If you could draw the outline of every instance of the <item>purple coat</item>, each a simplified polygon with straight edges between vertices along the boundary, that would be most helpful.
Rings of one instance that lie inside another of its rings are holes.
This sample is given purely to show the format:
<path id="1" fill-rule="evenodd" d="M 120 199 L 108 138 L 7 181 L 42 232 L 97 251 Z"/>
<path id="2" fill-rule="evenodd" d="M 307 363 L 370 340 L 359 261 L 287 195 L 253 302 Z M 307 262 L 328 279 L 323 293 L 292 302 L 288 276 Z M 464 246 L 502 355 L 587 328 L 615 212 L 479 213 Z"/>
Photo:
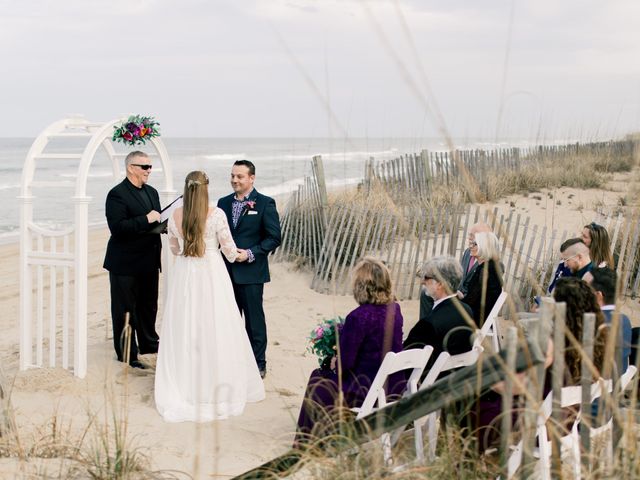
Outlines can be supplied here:
<path id="1" fill-rule="evenodd" d="M 368 304 L 361 305 L 348 314 L 340 334 L 340 358 L 342 370 L 342 387 L 348 406 L 358 406 L 362 402 L 381 364 L 385 354 L 389 351 L 397 352 L 402 351 L 402 335 L 403 319 L 399 305 L 395 302 L 389 306 Z"/>
<path id="2" fill-rule="evenodd" d="M 372 382 L 375 377 L 384 357 L 388 351 L 398 352 L 402 350 L 402 332 L 403 318 L 398 303 L 388 305 L 377 305 L 367 304 L 361 305 L 348 314 L 340 334 L 339 342 L 342 377 L 342 389 L 347 407 L 359 407 L 366 396 Z M 314 437 L 322 434 L 320 430 L 313 434 L 316 423 L 320 420 L 320 427 L 327 422 L 327 415 L 331 413 L 338 397 L 338 374 L 330 370 L 317 369 L 312 372 L 308 383 L 298 419 L 297 432 L 293 445 L 298 445 L 308 440 L 310 434 Z M 391 377 L 388 383 L 388 393 L 396 394 L 401 393 L 406 383 L 403 371 Z"/>

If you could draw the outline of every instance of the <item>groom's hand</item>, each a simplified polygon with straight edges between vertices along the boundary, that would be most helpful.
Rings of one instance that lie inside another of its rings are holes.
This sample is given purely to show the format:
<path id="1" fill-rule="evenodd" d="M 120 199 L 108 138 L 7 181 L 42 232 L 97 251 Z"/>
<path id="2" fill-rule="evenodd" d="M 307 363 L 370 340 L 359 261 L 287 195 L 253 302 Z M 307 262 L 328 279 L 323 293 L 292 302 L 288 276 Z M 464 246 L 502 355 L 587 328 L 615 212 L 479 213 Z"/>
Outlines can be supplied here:
<path id="1" fill-rule="evenodd" d="M 243 262 L 247 260 L 248 259 L 248 255 L 246 250 L 242 249 L 237 249 L 238 255 L 236 258 L 236 262 Z"/>

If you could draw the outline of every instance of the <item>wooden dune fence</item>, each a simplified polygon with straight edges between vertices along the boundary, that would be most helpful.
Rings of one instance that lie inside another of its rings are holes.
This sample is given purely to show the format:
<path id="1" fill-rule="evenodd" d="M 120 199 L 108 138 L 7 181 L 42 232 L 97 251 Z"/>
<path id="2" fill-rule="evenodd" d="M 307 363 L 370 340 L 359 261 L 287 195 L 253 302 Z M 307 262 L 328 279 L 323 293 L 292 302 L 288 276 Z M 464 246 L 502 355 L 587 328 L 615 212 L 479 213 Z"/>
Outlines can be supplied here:
<path id="1" fill-rule="evenodd" d="M 282 218 L 283 242 L 275 256 L 276 260 L 298 261 L 312 268 L 314 273 L 311 287 L 321 293 L 350 294 L 349 278 L 350 268 L 360 256 L 371 255 L 384 260 L 391 270 L 397 296 L 402 299 L 416 298 L 419 293 L 419 282 L 416 273 L 424 261 L 435 255 L 448 254 L 459 258 L 466 247 L 469 226 L 481 220 L 490 224 L 501 241 L 501 259 L 504 265 L 506 287 L 514 297 L 526 303 L 535 295 L 543 294 L 559 260 L 559 244 L 576 233 L 535 224 L 529 217 L 511 210 L 506 212 L 477 205 L 452 204 L 434 208 L 425 208 L 419 200 L 426 197 L 431 180 L 450 178 L 459 175 L 446 157 L 425 158 L 424 152 L 420 155 L 408 155 L 376 166 L 373 160 L 365 165 L 364 179 L 355 201 L 328 203 L 321 158 L 313 157 L 312 173 L 290 198 Z M 640 227 L 637 216 L 627 219 L 621 214 L 600 214 L 595 221 L 607 227 L 618 254 L 618 271 L 624 293 L 635 297 L 640 287 L 639 249 Z M 582 149 L 603 154 L 627 149 L 626 142 L 609 142 L 584 146 L 542 147 L 525 151 L 516 149 L 485 153 L 484 157 L 493 168 L 516 168 L 524 161 L 532 161 L 544 157 L 574 154 Z M 388 194 L 389 200 L 381 209 L 379 201 L 372 201 L 374 183 Z M 480 165 L 481 154 L 466 152 L 470 165 Z M 408 202 L 398 201 L 405 191 L 412 192 Z M 419 167 L 420 163 L 430 166 L 428 171 Z"/>
<path id="2" fill-rule="evenodd" d="M 403 155 L 397 158 L 381 162 L 371 159 L 365 167 L 364 184 L 369 185 L 373 178 L 382 183 L 394 199 L 401 202 L 403 198 L 415 198 L 416 194 L 422 195 L 431 193 L 433 185 L 444 185 L 453 186 L 474 184 L 477 188 L 477 192 L 486 195 L 488 191 L 489 180 L 494 172 L 516 171 L 528 164 L 537 164 L 543 161 L 566 158 L 572 156 L 597 156 L 602 158 L 633 155 L 634 142 L 625 140 L 582 144 L 578 143 L 568 145 L 550 146 L 539 146 L 523 148 L 510 148 L 487 150 L 457 150 L 453 152 L 431 152 L 424 150 L 419 154 Z"/>

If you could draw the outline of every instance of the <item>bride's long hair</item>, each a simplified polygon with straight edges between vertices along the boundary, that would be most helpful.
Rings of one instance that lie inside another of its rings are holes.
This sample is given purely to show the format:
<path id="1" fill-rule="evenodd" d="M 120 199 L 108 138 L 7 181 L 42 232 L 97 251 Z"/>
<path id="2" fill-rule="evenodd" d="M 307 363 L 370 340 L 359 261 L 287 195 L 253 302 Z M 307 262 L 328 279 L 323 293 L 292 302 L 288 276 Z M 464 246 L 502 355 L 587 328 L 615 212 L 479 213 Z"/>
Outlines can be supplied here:
<path id="1" fill-rule="evenodd" d="M 183 210 L 182 229 L 184 241 L 183 256 L 188 257 L 204 257 L 205 249 L 204 232 L 209 206 L 208 186 L 209 180 L 205 172 L 199 171 L 191 171 L 185 179 L 183 198 Z"/>

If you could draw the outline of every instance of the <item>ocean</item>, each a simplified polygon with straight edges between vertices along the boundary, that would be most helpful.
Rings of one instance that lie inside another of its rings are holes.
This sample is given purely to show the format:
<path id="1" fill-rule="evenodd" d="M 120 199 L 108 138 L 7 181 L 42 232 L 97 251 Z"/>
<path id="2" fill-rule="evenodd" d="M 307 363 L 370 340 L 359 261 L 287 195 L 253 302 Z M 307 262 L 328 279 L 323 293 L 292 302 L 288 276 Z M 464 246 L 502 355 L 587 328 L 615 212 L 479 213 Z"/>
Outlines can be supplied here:
<path id="1" fill-rule="evenodd" d="M 231 192 L 229 177 L 233 162 L 238 159 L 249 159 L 256 165 L 256 189 L 266 195 L 281 196 L 295 190 L 311 172 L 311 160 L 314 155 L 322 155 L 328 189 L 356 183 L 363 177 L 365 161 L 372 156 L 377 160 L 384 160 L 427 149 L 434 151 L 447 149 L 444 142 L 433 138 L 417 139 L 361 138 L 342 140 L 331 138 L 163 138 L 173 170 L 173 188 L 181 193 L 185 175 L 192 170 L 204 170 L 210 178 L 209 194 L 212 202 Z M 0 201 L 4 208 L 0 210 L 0 243 L 14 242 L 18 239 L 20 206 L 19 200 L 22 171 L 26 156 L 33 140 L 29 138 L 0 138 Z M 73 221 L 73 188 L 55 189 L 43 186 L 33 190 L 34 200 L 34 220 L 37 224 L 55 229 L 69 226 Z M 92 199 L 89 208 L 89 223 L 94 226 L 105 225 L 104 201 L 110 188 L 122 179 L 114 178 L 110 162 L 106 154 L 99 152 L 95 157 L 90 170 L 87 192 Z M 78 161 L 70 160 L 37 160 L 35 179 L 39 181 L 73 181 L 76 175 Z M 45 153 L 81 153 L 87 141 L 58 139 L 48 144 Z M 165 183 L 161 167 L 156 159 L 149 183 L 162 192 Z M 496 145 L 477 139 L 456 143 L 458 148 L 491 148 Z M 526 142 L 518 141 L 507 145 L 526 145 Z M 147 147 L 146 151 L 152 152 L 153 147 Z"/>

